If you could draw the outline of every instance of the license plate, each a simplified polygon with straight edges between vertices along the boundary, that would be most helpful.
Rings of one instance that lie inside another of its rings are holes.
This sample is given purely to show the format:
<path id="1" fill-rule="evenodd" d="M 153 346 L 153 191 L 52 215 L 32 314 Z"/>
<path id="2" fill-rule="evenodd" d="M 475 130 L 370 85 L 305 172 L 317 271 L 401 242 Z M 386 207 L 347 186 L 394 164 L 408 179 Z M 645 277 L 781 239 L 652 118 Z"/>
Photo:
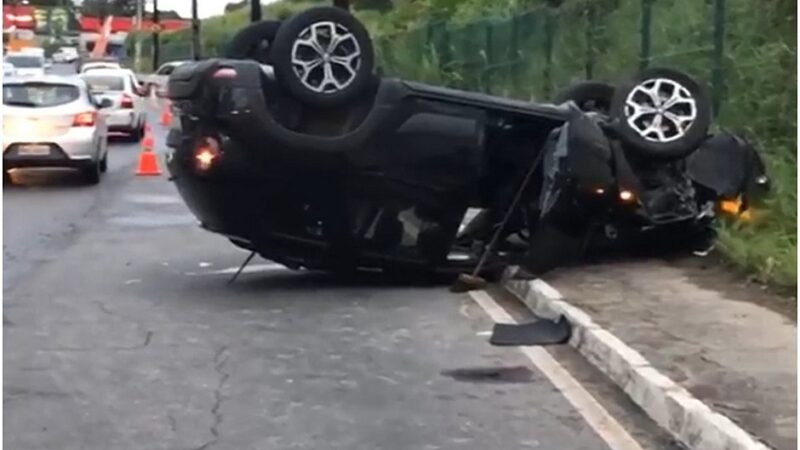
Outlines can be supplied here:
<path id="1" fill-rule="evenodd" d="M 43 144 L 26 144 L 24 145 L 20 145 L 18 150 L 18 154 L 22 155 L 41 156 L 50 154 L 50 146 Z"/>

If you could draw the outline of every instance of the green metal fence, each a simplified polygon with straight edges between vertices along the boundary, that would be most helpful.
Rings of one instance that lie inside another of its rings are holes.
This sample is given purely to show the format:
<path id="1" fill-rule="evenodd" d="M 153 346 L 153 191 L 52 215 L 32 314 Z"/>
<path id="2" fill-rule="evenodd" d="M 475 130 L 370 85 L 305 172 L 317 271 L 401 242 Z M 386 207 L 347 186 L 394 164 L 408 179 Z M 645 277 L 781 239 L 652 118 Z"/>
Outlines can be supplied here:
<path id="1" fill-rule="evenodd" d="M 724 93 L 723 76 L 725 8 L 727 0 L 695 0 L 678 2 L 669 0 L 592 1 L 568 2 L 558 8 L 539 8 L 501 19 L 488 18 L 463 24 L 432 22 L 423 27 L 376 39 L 378 56 L 385 73 L 445 84 L 460 88 L 529 99 L 547 99 L 558 89 L 580 79 L 614 80 L 640 68 L 656 65 L 667 65 L 685 69 L 711 86 L 715 106 L 719 105 Z M 680 27 L 675 27 L 675 20 L 681 20 Z M 612 9 L 607 3 L 615 3 Z"/>

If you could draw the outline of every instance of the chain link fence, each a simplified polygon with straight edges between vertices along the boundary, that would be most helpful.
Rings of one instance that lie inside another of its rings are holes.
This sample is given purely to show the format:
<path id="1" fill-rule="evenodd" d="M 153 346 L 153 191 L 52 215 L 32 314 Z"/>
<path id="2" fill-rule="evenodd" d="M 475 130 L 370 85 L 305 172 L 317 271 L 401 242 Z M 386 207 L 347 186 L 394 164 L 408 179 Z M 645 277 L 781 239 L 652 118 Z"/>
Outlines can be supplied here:
<path id="1" fill-rule="evenodd" d="M 669 66 L 684 69 L 710 85 L 716 107 L 724 96 L 724 59 L 726 7 L 731 0 L 694 0 L 680 3 L 679 11 L 674 1 L 639 0 L 619 1 L 595 0 L 569 3 L 557 8 L 539 8 L 501 19 L 488 18 L 460 24 L 433 21 L 426 26 L 394 35 L 382 36 L 376 40 L 376 48 L 385 73 L 449 85 L 453 87 L 521 98 L 542 100 L 550 98 L 558 89 L 582 79 L 613 80 L 649 66 Z"/>

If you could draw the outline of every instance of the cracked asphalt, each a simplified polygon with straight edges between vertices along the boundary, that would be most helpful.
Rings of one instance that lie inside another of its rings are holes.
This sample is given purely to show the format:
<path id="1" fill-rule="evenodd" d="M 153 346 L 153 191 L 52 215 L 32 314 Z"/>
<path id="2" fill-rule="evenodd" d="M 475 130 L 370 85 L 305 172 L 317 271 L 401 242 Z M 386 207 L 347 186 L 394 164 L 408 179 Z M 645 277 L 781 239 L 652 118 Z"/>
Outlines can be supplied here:
<path id="1" fill-rule="evenodd" d="M 132 175 L 138 146 L 115 142 L 110 153 L 110 174 L 96 187 L 82 186 L 68 175 L 25 175 L 22 185 L 4 189 L 4 444 L 7 449 L 221 450 L 314 449 L 610 449 L 551 382 L 516 349 L 489 347 L 485 333 L 492 325 L 485 312 L 466 295 L 450 294 L 444 286 L 398 284 L 372 275 L 346 281 L 318 273 L 295 272 L 259 259 L 233 286 L 225 283 L 246 254 L 222 238 L 200 230 L 166 177 L 138 178 Z M 612 401 L 613 393 L 602 400 L 645 448 L 665 448 L 630 404 Z M 603 384 L 581 369 L 585 385 Z"/>

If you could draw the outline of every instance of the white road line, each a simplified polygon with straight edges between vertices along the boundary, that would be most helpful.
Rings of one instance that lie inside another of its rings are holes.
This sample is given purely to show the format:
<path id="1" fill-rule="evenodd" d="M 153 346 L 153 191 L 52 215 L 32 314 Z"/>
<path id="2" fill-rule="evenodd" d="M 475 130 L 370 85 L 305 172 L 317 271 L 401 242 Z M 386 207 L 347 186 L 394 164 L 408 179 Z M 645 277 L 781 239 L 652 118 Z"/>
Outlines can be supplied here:
<path id="1" fill-rule="evenodd" d="M 547 351 L 540 347 L 528 346 L 519 348 L 528 358 L 550 381 L 562 394 L 592 428 L 608 445 L 613 450 L 643 450 L 638 442 L 632 438 L 619 422 L 614 419 L 580 383 L 571 376 Z M 489 316 L 495 323 L 518 323 L 515 319 L 489 296 L 485 291 L 471 291 L 470 294 L 473 299 Z"/>
<path id="2" fill-rule="evenodd" d="M 288 270 L 282 265 L 275 263 L 269 263 L 265 264 L 254 264 L 246 266 L 242 271 L 242 274 L 273 271 L 284 270 Z M 239 268 L 238 266 L 219 270 L 204 272 L 186 272 L 185 275 L 194 276 L 221 275 L 231 275 L 237 272 Z"/>

